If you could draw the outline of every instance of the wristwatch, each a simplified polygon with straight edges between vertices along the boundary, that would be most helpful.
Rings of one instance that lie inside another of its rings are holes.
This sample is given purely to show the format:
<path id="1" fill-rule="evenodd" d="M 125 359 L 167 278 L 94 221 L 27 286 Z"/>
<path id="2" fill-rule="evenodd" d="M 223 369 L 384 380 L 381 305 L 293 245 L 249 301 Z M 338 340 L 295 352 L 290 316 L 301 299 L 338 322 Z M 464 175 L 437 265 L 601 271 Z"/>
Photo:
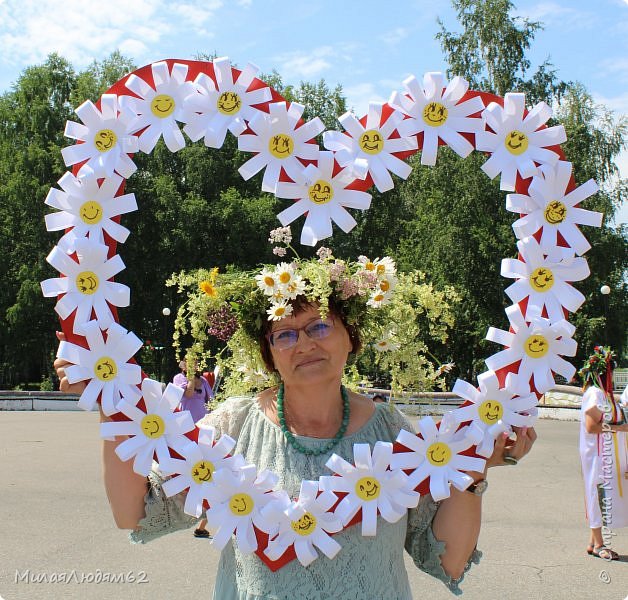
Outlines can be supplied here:
<path id="1" fill-rule="evenodd" d="M 482 496 L 488 488 L 488 482 L 486 479 L 482 479 L 470 485 L 466 490 L 466 491 L 471 493 L 477 496 Z"/>

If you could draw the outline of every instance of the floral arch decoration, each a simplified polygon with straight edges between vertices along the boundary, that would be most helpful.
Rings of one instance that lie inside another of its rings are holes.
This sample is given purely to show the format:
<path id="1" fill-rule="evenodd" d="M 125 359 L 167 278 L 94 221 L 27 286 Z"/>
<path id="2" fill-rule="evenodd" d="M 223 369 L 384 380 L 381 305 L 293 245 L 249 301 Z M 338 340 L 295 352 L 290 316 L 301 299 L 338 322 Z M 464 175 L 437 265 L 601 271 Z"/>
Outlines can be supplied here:
<path id="1" fill-rule="evenodd" d="M 217 528 L 213 544 L 221 549 L 234 534 L 241 552 L 255 552 L 273 571 L 296 558 L 306 567 L 322 553 L 331 558 L 342 549 L 331 534 L 361 521 L 361 535 L 377 535 L 377 516 L 394 523 L 428 491 L 438 500 L 448 497 L 450 484 L 463 491 L 473 481 L 465 471 L 482 469 L 499 433 L 534 423 L 538 397 L 553 386 L 555 372 L 570 380 L 576 369 L 562 357 L 575 355 L 574 329 L 566 318 L 580 307 L 585 297 L 570 284 L 590 275 L 584 254 L 590 247 L 578 225 L 601 226 L 602 214 L 579 208 L 580 203 L 599 189 L 593 179 L 577 187 L 560 145 L 567 139 L 563 126 L 546 126 L 552 111 L 543 101 L 527 111 L 523 93 L 507 93 L 504 98 L 472 90 L 461 76 L 445 82 L 442 73 L 426 73 L 422 82 L 410 76 L 386 103 L 369 103 L 368 114 L 359 119 L 349 112 L 338 118 L 345 131 L 324 131 L 324 151 L 313 139 L 325 129 L 318 117 L 303 123 L 303 106 L 285 100 L 257 77 L 258 69 L 250 63 L 240 71 L 226 57 L 207 62 L 170 59 L 142 67 L 114 84 L 96 105 L 88 100 L 75 110 L 81 122 L 67 122 L 65 134 L 78 142 L 61 150 L 66 165 L 72 167 L 49 192 L 45 203 L 58 211 L 46 215 L 47 230 L 65 232 L 46 259 L 61 275 L 41 283 L 44 296 L 58 298 L 55 308 L 67 339 L 59 345 L 58 356 L 72 363 L 65 371 L 70 382 L 87 381 L 78 405 L 89 411 L 98 403 L 113 420 L 101 425 L 102 437 L 129 436 L 115 450 L 122 461 L 132 460 L 135 472 L 148 476 L 153 458 L 170 477 L 163 489 L 170 496 L 186 490 L 185 512 L 197 517 L 206 509 L 208 521 Z M 124 193 L 125 180 L 134 173 L 133 153 L 152 151 L 160 137 L 173 153 L 186 145 L 185 135 L 219 149 L 228 133 L 238 138 L 238 149 L 253 154 L 238 170 L 245 180 L 264 170 L 261 189 L 294 201 L 277 215 L 283 226 L 306 214 L 300 242 L 310 245 L 332 235 L 332 221 L 347 233 L 357 224 L 347 209 L 368 210 L 371 185 L 383 192 L 394 188 L 391 172 L 405 180 L 411 170 L 405 159 L 420 151 L 423 165 L 434 165 L 443 144 L 464 158 L 475 150 L 489 154 L 481 169 L 507 192 L 506 209 L 520 214 L 514 224 L 519 258 L 502 260 L 502 275 L 516 280 L 505 291 L 514 304 L 506 309 L 510 331 L 490 327 L 486 338 L 505 347 L 486 359 L 488 370 L 479 376 L 477 386 L 459 379 L 452 390 L 465 400 L 461 407 L 447 414 L 438 425 L 430 416 L 420 420 L 417 435 L 401 430 L 396 443 L 355 444 L 353 465 L 334 454 L 326 464 L 333 475 L 302 483 L 298 499 L 276 489 L 278 476 L 245 463 L 243 456 L 230 454 L 236 442 L 224 434 L 217 440 L 214 429 L 195 426 L 189 413 L 176 409 L 183 390 L 147 379 L 133 359 L 143 342 L 118 323 L 117 308 L 129 306 L 130 290 L 112 279 L 125 267 L 115 248 L 130 234 L 120 223 L 121 215 L 138 209 L 133 193 Z"/>

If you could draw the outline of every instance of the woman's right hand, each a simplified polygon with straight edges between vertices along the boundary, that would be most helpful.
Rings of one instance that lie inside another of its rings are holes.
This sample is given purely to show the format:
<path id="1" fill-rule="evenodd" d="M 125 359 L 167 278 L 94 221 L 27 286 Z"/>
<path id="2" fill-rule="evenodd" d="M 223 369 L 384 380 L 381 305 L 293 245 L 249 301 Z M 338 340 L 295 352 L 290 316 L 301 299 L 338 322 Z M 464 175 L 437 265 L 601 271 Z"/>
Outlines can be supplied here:
<path id="1" fill-rule="evenodd" d="M 72 364 L 65 360 L 58 358 L 56 358 L 53 364 L 60 382 L 59 388 L 61 392 L 69 393 L 82 394 L 87 384 L 83 381 L 72 384 L 70 384 L 65 373 L 65 367 L 66 367 Z M 56 336 L 59 341 L 66 341 L 65 335 L 61 332 L 56 331 Z"/>

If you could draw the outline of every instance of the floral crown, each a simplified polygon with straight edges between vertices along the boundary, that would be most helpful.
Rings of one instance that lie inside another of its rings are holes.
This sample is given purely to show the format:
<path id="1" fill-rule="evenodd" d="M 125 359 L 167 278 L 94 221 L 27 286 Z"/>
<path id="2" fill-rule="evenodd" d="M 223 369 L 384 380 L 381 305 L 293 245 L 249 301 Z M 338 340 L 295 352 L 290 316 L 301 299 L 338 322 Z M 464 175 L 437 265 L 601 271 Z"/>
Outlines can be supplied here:
<path id="1" fill-rule="evenodd" d="M 358 331 L 363 345 L 372 348 L 378 356 L 375 360 L 397 378 L 399 390 L 432 381 L 441 373 L 434 370 L 430 362 L 420 359 L 427 349 L 414 323 L 398 324 L 405 318 L 415 320 L 415 314 L 425 298 L 430 297 L 430 308 L 435 291 L 429 286 L 420 282 L 420 274 L 397 274 L 395 263 L 391 257 L 371 259 L 361 255 L 356 262 L 334 258 L 331 249 L 320 247 L 315 258 L 301 259 L 291 245 L 292 239 L 289 226 L 271 230 L 269 241 L 276 245 L 273 252 L 284 259 L 290 249 L 295 259 L 275 265 L 265 265 L 258 271 L 219 273 L 217 268 L 173 275 L 166 285 L 178 285 L 179 291 L 187 294 L 187 300 L 179 309 L 175 323 L 174 346 L 189 359 L 203 361 L 216 339 L 226 343 L 213 358 L 226 367 L 230 380 L 226 395 L 267 387 L 271 383 L 272 375 L 266 372 L 260 351 L 260 339 L 271 321 L 279 321 L 291 315 L 302 302 L 318 305 L 322 318 L 326 317 L 331 307 L 342 318 L 346 325 Z M 448 311 L 438 306 L 438 326 L 430 322 L 430 336 L 443 342 L 446 337 L 446 330 L 451 324 Z M 400 367 L 410 362 L 416 365 L 415 370 Z M 454 299 L 450 290 L 446 295 L 448 300 Z"/>
<path id="2" fill-rule="evenodd" d="M 606 374 L 608 370 L 613 368 L 613 364 L 616 358 L 616 354 L 609 346 L 594 346 L 594 352 L 586 360 L 584 364 L 578 373 L 584 384 L 588 384 L 598 385 L 602 387 L 600 377 Z"/>

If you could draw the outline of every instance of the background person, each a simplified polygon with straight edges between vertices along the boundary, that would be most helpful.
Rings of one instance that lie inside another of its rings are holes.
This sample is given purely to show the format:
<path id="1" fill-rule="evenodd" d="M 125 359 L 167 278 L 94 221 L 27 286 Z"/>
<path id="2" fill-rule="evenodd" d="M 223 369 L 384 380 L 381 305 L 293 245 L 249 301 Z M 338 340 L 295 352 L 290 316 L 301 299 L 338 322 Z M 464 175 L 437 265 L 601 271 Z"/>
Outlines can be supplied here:
<path id="1" fill-rule="evenodd" d="M 625 476 L 628 472 L 628 428 L 619 405 L 613 394 L 612 375 L 614 354 L 608 347 L 596 346 L 579 373 L 583 381 L 584 391 L 581 408 L 580 451 L 585 490 L 586 517 L 590 528 L 590 541 L 586 551 L 589 555 L 609 560 L 618 560 L 618 554 L 605 544 L 602 527 L 615 529 L 628 526 L 628 480 Z"/>

